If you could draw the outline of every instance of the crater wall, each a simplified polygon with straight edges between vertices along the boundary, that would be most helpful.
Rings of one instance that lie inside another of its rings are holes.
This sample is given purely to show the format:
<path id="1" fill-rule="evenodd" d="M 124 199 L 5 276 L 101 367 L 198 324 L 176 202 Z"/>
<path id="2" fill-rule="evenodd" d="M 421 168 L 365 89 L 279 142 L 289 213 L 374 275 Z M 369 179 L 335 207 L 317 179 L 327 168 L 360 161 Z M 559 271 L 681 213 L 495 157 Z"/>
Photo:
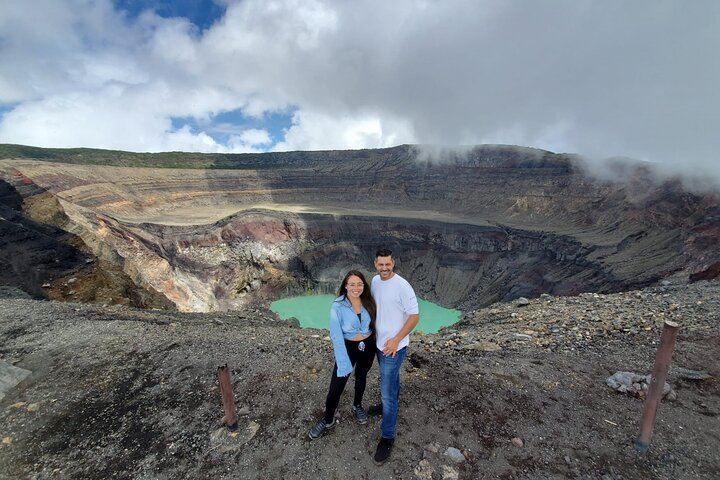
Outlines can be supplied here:
<path id="1" fill-rule="evenodd" d="M 690 193 L 677 180 L 658 181 L 643 168 L 631 170 L 622 183 L 599 181 L 587 176 L 573 157 L 536 150 L 504 146 L 479 146 L 463 156 L 418 162 L 411 146 L 348 152 L 297 152 L 226 158 L 229 169 L 182 169 L 84 165 L 19 158 L 0 160 L 0 176 L 17 187 L 27 217 L 51 223 L 48 211 L 41 215 L 32 206 L 41 192 L 52 197 L 62 229 L 76 236 L 95 257 L 121 271 L 139 291 L 163 298 L 180 310 L 199 311 L 230 309 L 291 294 L 332 291 L 347 268 L 360 268 L 370 273 L 375 249 L 384 245 L 398 252 L 398 271 L 409 279 L 423 297 L 449 307 L 471 309 L 496 301 L 541 294 L 570 295 L 585 291 L 610 292 L 649 285 L 669 276 L 685 281 L 690 275 L 713 276 L 719 253 L 720 210 L 717 193 Z"/>

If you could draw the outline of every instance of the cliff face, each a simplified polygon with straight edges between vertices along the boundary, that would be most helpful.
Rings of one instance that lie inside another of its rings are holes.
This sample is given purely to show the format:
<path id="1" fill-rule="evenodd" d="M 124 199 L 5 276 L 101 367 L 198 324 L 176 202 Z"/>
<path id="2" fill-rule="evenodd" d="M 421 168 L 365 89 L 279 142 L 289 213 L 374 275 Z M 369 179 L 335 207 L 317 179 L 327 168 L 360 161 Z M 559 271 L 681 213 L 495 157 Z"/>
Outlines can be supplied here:
<path id="1" fill-rule="evenodd" d="M 675 182 L 656 183 L 637 169 L 621 183 L 600 182 L 587 177 L 572 158 L 526 148 L 480 146 L 463 156 L 420 161 L 411 147 L 350 152 L 298 152 L 260 156 L 232 156 L 234 169 L 219 170 L 135 168 L 58 164 L 22 159 L 0 160 L 0 173 L 8 184 L 28 183 L 52 196 L 66 221 L 65 229 L 79 237 L 98 258 L 122 271 L 147 296 L 165 298 L 181 310 L 200 311 L 237 308 L 248 303 L 306 291 L 331 291 L 348 268 L 359 268 L 371 274 L 373 255 L 378 246 L 387 246 L 399 254 L 397 270 L 411 281 L 420 295 L 443 305 L 468 309 L 521 296 L 576 294 L 585 291 L 610 292 L 648 285 L 670 275 L 686 279 L 691 275 L 717 276 L 720 211 L 717 194 L 691 194 Z M 25 212 L 32 217 L 31 205 L 37 193 L 23 193 Z"/>
<path id="2" fill-rule="evenodd" d="M 66 214 L 57 197 L 39 188 L 28 179 L 23 177 L 0 181 L 0 278 L 0 284 L 18 287 L 33 297 L 82 302 L 109 303 L 149 307 L 173 308 L 173 304 L 163 295 L 145 289 L 131 279 L 123 270 L 123 265 L 116 254 L 106 248 L 89 248 L 82 237 L 70 231 L 82 232 L 86 239 L 97 247 L 100 243 L 95 235 L 75 224 Z M 103 254 L 103 250 L 111 254 Z"/>
<path id="3" fill-rule="evenodd" d="M 0 284 L 19 286 L 31 295 L 38 296 L 42 295 L 42 286 L 49 278 L 67 273 L 83 266 L 87 258 L 79 249 L 73 246 L 73 237 L 61 229 L 27 217 L 19 211 L 24 198 L 7 182 L 0 181 L 0 265 Z"/>

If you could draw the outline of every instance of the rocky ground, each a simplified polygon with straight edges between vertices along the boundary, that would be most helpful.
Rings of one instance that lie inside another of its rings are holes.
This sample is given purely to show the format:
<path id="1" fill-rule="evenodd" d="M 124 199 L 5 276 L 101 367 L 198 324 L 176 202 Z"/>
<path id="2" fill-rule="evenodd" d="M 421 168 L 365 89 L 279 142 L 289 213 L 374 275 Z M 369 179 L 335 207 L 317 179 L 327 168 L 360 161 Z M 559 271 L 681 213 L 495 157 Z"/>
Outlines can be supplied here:
<path id="1" fill-rule="evenodd" d="M 221 314 L 187 314 L 123 307 L 37 301 L 24 298 L 11 288 L 0 292 L 0 365 L 19 367 L 32 373 L 0 398 L 0 478 L 128 478 L 143 479 L 210 478 L 416 478 L 427 479 L 484 478 L 715 479 L 720 471 L 720 280 L 689 285 L 674 284 L 621 294 L 542 298 L 497 305 L 465 314 L 461 322 L 434 335 L 414 334 L 403 376 L 398 439 L 390 462 L 375 467 L 371 457 L 378 439 L 378 418 L 361 427 L 350 419 L 350 388 L 342 400 L 339 425 L 325 437 L 311 442 L 306 433 L 321 413 L 332 367 L 331 347 L 324 330 L 301 330 L 280 322 L 264 308 Z M 609 389 L 605 380 L 616 371 L 650 373 L 664 320 L 677 321 L 680 327 L 668 380 L 678 397 L 660 404 L 649 452 L 640 456 L 633 447 L 643 406 L 641 399 Z M 226 364 L 231 368 L 240 426 L 234 434 L 221 426 L 223 414 L 216 367 Z M 377 373 L 373 367 L 366 397 L 366 406 L 378 398 Z M 705 379 L 692 379 L 678 367 L 708 373 Z"/>

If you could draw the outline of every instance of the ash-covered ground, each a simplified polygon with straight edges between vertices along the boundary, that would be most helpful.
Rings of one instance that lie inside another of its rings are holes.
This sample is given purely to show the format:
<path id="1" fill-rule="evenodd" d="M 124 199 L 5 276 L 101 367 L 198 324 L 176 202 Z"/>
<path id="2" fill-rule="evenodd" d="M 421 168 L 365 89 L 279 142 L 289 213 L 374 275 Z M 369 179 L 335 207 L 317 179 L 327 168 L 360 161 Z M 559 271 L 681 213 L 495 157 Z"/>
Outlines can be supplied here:
<path id="1" fill-rule="evenodd" d="M 307 431 L 321 414 L 334 358 L 325 331 L 293 328 L 262 308 L 223 314 L 193 314 L 29 300 L 7 288 L 0 302 L 0 361 L 6 371 L 12 366 L 32 372 L 0 399 L 0 479 L 114 478 L 118 479 L 321 478 L 426 479 L 481 478 L 716 479 L 720 471 L 720 281 L 684 285 L 671 285 L 612 295 L 585 294 L 575 297 L 549 297 L 498 305 L 465 314 L 460 323 L 435 335 L 414 334 L 403 375 L 398 436 L 390 462 L 377 468 L 371 459 L 379 436 L 379 418 L 362 427 L 353 423 L 349 414 L 352 379 L 339 407 L 340 424 L 325 437 L 310 441 Z M 643 400 L 609 389 L 605 380 L 616 371 L 651 373 L 664 319 L 680 323 L 669 379 L 678 399 L 660 403 L 650 450 L 640 456 L 631 444 L 639 429 Z M 216 367 L 226 364 L 231 368 L 240 426 L 234 434 L 222 427 L 223 412 Z M 377 369 L 373 367 L 366 396 L 365 407 L 378 399 Z M 679 368 L 707 372 L 708 378 L 692 379 Z"/>

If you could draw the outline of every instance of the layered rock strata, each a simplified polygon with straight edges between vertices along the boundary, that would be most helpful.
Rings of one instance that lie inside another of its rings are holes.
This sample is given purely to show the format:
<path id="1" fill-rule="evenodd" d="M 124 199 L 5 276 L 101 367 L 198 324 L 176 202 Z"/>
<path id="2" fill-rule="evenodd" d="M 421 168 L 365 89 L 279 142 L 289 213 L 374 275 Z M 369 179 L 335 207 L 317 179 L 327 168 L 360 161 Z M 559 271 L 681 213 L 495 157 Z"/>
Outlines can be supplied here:
<path id="1" fill-rule="evenodd" d="M 63 228 L 79 237 L 96 257 L 119 268 L 140 290 L 162 297 L 181 310 L 198 311 L 233 309 L 244 304 L 302 292 L 332 290 L 344 271 L 352 267 L 370 271 L 376 247 L 388 246 L 399 253 L 398 270 L 412 282 L 423 297 L 451 307 L 471 308 L 520 296 L 565 295 L 589 291 L 612 292 L 651 284 L 669 275 L 712 277 L 719 256 L 720 210 L 717 193 L 689 193 L 676 181 L 657 182 L 643 169 L 628 170 L 622 183 L 594 180 L 583 172 L 576 159 L 543 151 L 500 146 L 477 147 L 464 156 L 420 161 L 411 146 L 390 149 L 347 152 L 294 152 L 286 154 L 230 156 L 225 163 L 236 168 L 219 170 L 121 167 L 42 162 L 30 159 L 0 159 L 0 175 L 9 183 L 31 185 L 55 199 L 60 217 L 69 219 Z M 30 216 L 34 193 L 24 194 L 24 209 Z M 143 155 L 151 165 L 154 157 Z"/>

